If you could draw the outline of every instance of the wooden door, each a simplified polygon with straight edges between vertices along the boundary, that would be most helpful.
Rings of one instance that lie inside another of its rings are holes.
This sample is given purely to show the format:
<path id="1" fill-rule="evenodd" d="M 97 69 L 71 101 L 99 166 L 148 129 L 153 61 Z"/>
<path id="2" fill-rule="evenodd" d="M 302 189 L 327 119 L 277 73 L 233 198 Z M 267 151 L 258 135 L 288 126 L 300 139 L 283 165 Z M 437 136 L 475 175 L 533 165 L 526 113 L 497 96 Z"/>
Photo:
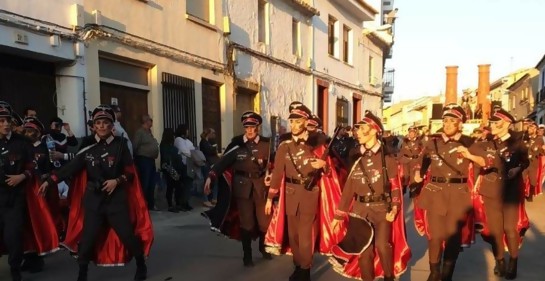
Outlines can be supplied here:
<path id="1" fill-rule="evenodd" d="M 213 128 L 216 133 L 216 141 L 218 149 L 222 149 L 222 137 L 221 118 L 220 95 L 220 85 L 212 81 L 202 79 L 202 98 L 203 130 L 207 128 Z M 200 142 L 200 136 L 197 141 Z M 202 132 L 198 132 L 199 136 Z M 198 142 L 194 145 L 198 146 Z"/>
<path id="2" fill-rule="evenodd" d="M 122 117 L 120 121 L 121 124 L 126 131 L 130 139 L 132 140 L 137 129 L 141 127 L 141 116 L 144 114 L 148 114 L 148 106 L 147 97 L 148 91 L 101 82 L 100 92 L 101 91 L 101 104 L 111 104 L 111 98 L 117 98 L 119 106 L 122 112 Z M 154 136 L 159 140 L 160 136 Z"/>
<path id="3" fill-rule="evenodd" d="M 234 136 L 244 134 L 244 129 L 241 123 L 241 117 L 244 112 L 249 111 L 255 111 L 254 104 L 255 97 L 257 93 L 254 91 L 244 88 L 238 88 L 236 98 L 236 109 L 234 114 L 233 131 Z M 266 122 L 266 120 L 263 121 Z"/>

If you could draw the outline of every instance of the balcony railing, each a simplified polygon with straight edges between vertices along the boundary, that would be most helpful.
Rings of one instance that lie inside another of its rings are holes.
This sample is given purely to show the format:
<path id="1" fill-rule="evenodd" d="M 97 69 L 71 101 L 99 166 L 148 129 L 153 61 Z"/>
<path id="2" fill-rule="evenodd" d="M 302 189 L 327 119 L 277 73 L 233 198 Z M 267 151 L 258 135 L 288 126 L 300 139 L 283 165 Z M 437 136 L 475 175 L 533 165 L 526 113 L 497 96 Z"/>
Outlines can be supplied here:
<path id="1" fill-rule="evenodd" d="M 395 70 L 393 69 L 385 69 L 383 76 L 383 93 L 386 94 L 392 94 L 394 90 L 394 74 Z"/>

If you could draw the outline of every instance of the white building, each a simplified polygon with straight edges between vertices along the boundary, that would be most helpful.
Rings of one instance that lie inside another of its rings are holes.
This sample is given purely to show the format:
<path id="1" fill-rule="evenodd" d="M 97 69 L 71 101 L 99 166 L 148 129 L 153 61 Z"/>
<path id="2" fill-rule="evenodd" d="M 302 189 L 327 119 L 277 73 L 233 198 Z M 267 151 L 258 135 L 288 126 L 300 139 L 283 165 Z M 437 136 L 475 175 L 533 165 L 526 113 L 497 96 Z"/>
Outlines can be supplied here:
<path id="1" fill-rule="evenodd" d="M 84 0 L 63 0 L 53 1 L 31 0 L 22 1 L 14 0 L 0 1 L 0 99 L 8 102 L 22 116 L 26 107 L 31 107 L 35 108 L 42 122 L 48 126 L 51 119 L 57 115 L 71 124 L 74 133 L 81 136 L 85 134 L 85 99 L 89 94 L 85 85 L 86 77 L 84 64 L 85 48 L 71 25 L 75 16 L 73 8 L 77 5 L 81 5 Z"/>

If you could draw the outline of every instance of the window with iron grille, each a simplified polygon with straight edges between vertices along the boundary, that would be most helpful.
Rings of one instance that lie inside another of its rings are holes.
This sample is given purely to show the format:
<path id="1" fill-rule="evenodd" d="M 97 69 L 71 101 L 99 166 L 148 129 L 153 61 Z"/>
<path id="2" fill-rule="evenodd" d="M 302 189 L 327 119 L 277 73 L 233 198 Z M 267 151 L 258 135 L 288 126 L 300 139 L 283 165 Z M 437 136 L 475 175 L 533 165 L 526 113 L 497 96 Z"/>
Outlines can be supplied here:
<path id="1" fill-rule="evenodd" d="M 331 16 L 329 16 L 328 25 L 328 54 L 332 56 L 335 56 L 335 49 L 336 33 L 335 28 L 337 21 L 337 19 Z"/>
<path id="2" fill-rule="evenodd" d="M 188 126 L 191 141 L 195 144 L 197 144 L 197 139 L 195 103 L 195 83 L 193 80 L 180 76 L 163 72 L 162 77 L 163 107 L 164 128 L 171 128 L 176 129 L 179 125 L 184 124 Z"/>

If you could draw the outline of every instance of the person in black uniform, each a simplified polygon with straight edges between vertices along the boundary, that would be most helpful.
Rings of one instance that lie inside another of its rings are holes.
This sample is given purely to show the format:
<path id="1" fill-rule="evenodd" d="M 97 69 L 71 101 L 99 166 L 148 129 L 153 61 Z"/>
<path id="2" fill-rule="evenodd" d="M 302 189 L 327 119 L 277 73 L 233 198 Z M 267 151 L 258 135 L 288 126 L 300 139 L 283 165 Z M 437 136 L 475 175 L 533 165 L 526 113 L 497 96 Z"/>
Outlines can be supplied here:
<path id="1" fill-rule="evenodd" d="M 13 132 L 12 127 L 13 112 L 10 105 L 4 102 L 0 102 L 0 178 L 0 231 L 9 256 L 8 261 L 11 271 L 12 281 L 18 281 L 22 280 L 20 267 L 23 259 L 23 227 L 26 204 L 25 197 L 24 182 L 32 177 L 32 161 L 29 142 L 22 136 Z"/>
<path id="2" fill-rule="evenodd" d="M 133 160 L 127 147 L 126 140 L 121 137 L 114 137 L 112 131 L 115 120 L 115 113 L 109 106 L 101 105 L 93 111 L 92 118 L 94 123 L 96 143 L 88 146 L 80 151 L 73 160 L 51 175 L 40 187 L 40 192 L 44 193 L 48 186 L 54 187 L 57 183 L 86 168 L 87 176 L 87 186 L 82 202 L 85 212 L 83 224 L 83 229 L 78 251 L 79 274 L 78 281 L 87 281 L 88 264 L 92 257 L 98 233 L 103 223 L 107 221 L 130 252 L 136 258 L 137 268 L 134 280 L 145 280 L 147 276 L 147 269 L 144 254 L 141 243 L 135 235 L 130 220 L 128 209 L 127 193 L 124 189 L 125 183 L 134 180 L 134 173 L 128 172 Z"/>
<path id="3" fill-rule="evenodd" d="M 265 214 L 265 206 L 268 188 L 265 185 L 264 179 L 270 156 L 270 139 L 260 136 L 258 127 L 262 124 L 262 117 L 254 112 L 249 111 L 242 114 L 241 121 L 245 129 L 245 134 L 233 138 L 232 142 L 227 146 L 225 155 L 212 167 L 204 186 L 205 194 L 209 194 L 212 181 L 223 174 L 226 169 L 233 168 L 233 192 L 239 212 L 241 232 L 241 239 L 244 255 L 243 260 L 244 266 L 250 267 L 253 266 L 251 243 L 252 235 L 255 231 L 256 221 L 259 229 L 259 249 L 263 257 L 268 260 L 272 259 L 272 255 L 266 252 L 264 242 L 266 233 L 272 216 Z"/>

